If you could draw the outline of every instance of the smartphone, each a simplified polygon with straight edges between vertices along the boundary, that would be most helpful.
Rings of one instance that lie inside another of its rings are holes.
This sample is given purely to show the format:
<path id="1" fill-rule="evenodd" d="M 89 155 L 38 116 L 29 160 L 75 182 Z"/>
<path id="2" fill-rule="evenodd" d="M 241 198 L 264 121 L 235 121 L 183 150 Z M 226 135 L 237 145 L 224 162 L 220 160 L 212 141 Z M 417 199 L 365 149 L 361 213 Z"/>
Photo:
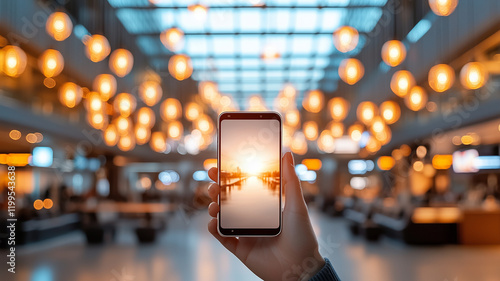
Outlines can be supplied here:
<path id="1" fill-rule="evenodd" d="M 218 119 L 218 182 L 220 189 L 218 201 L 220 207 L 218 217 L 218 232 L 224 236 L 276 236 L 281 232 L 282 222 L 282 183 L 281 177 L 282 125 L 282 119 L 280 114 L 276 112 L 223 112 Z"/>

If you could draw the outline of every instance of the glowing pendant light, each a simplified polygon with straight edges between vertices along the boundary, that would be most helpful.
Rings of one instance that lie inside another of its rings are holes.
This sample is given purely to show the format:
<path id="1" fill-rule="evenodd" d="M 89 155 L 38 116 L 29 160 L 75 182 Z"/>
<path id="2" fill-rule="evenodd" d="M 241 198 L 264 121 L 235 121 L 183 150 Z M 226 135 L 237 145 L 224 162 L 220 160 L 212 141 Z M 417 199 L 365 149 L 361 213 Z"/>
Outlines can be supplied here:
<path id="1" fill-rule="evenodd" d="M 104 132 L 103 138 L 107 146 L 113 146 L 117 144 L 118 140 L 118 133 L 115 125 L 113 124 L 109 124 L 111 125 L 108 125 Z"/>
<path id="2" fill-rule="evenodd" d="M 102 101 L 99 93 L 97 92 L 89 92 L 86 96 L 86 101 L 85 105 L 88 111 L 92 112 L 92 111 L 96 112 L 99 111 L 104 111 L 104 105 L 103 101 Z"/>
<path id="3" fill-rule="evenodd" d="M 443 92 L 449 89 L 453 84 L 455 80 L 455 72 L 453 68 L 448 65 L 444 64 L 439 64 L 432 67 L 429 72 L 428 75 L 429 86 L 436 92 Z"/>
<path id="4" fill-rule="evenodd" d="M 449 16 L 454 11 L 458 4 L 458 0 L 429 0 L 429 3 L 430 7 L 435 14 L 439 16 Z"/>
<path id="5" fill-rule="evenodd" d="M 338 73 L 341 79 L 345 82 L 350 85 L 352 85 L 356 83 L 363 77 L 364 73 L 364 67 L 362 63 L 358 59 L 351 58 L 347 59 L 343 59 L 338 69 Z"/>
<path id="6" fill-rule="evenodd" d="M 345 119 L 349 111 L 349 109 L 350 105 L 348 101 L 341 97 L 334 97 L 329 101 L 328 105 L 328 109 L 331 116 L 333 120 L 337 121 L 341 121 Z"/>
<path id="7" fill-rule="evenodd" d="M 380 106 L 380 112 L 381 116 L 386 123 L 388 124 L 392 124 L 398 121 L 400 117 L 401 111 L 400 107 L 396 102 L 392 101 L 384 101 Z"/>
<path id="8" fill-rule="evenodd" d="M 174 78 L 180 81 L 184 80 L 190 77 L 193 72 L 191 58 L 186 55 L 175 55 L 170 58 L 168 66 L 169 72 Z"/>
<path id="9" fill-rule="evenodd" d="M 118 142 L 118 148 L 124 152 L 129 151 L 135 148 L 136 142 L 135 144 L 135 140 L 132 136 L 128 135 L 123 135 L 125 136 L 121 136 Z"/>
<path id="10" fill-rule="evenodd" d="M 293 99 L 297 96 L 296 95 L 297 92 L 295 88 L 292 84 L 288 83 L 284 86 L 284 87 L 282 91 L 283 94 L 286 98 Z"/>
<path id="11" fill-rule="evenodd" d="M 290 127 L 293 128 L 295 128 L 299 126 L 300 122 L 300 114 L 298 110 L 296 109 L 292 110 L 290 110 L 285 113 L 285 124 Z"/>
<path id="12" fill-rule="evenodd" d="M 103 101 L 107 101 L 115 95 L 117 88 L 117 84 L 116 80 L 114 76 L 109 74 L 101 74 L 97 76 L 96 77 L 93 82 L 93 90 L 99 92 Z"/>
<path id="13" fill-rule="evenodd" d="M 175 120 L 170 122 L 169 122 L 167 126 L 167 134 L 169 138 L 174 140 L 178 140 L 182 137 L 183 133 L 183 127 L 181 122 Z"/>
<path id="14" fill-rule="evenodd" d="M 308 121 L 303 124 L 303 133 L 307 140 L 313 141 L 317 139 L 318 137 L 318 126 L 316 122 L 314 121 Z"/>
<path id="15" fill-rule="evenodd" d="M 147 128 L 151 128 L 154 126 L 155 122 L 155 115 L 152 109 L 151 109 L 147 107 L 142 107 L 137 111 L 136 116 L 136 124 Z"/>
<path id="16" fill-rule="evenodd" d="M 305 110 L 306 110 L 313 113 L 318 113 L 323 108 L 324 104 L 324 97 L 323 93 L 319 90 L 311 90 L 313 91 L 309 91 L 303 100 L 302 104 Z"/>
<path id="17" fill-rule="evenodd" d="M 404 45 L 401 41 L 397 40 L 389 40 L 383 45 L 381 54 L 382 56 L 383 61 L 388 65 L 392 67 L 394 67 L 398 65 L 405 60 L 406 56 L 406 49 Z"/>
<path id="18" fill-rule="evenodd" d="M 116 96 L 116 97 L 113 102 L 113 105 L 116 112 L 120 113 L 121 116 L 127 117 L 131 115 L 134 111 L 136 107 L 136 98 L 132 95 L 128 93 L 121 93 Z"/>
<path id="19" fill-rule="evenodd" d="M 409 71 L 405 70 L 401 70 L 394 73 L 391 80 L 390 85 L 391 90 L 399 97 L 403 97 L 407 95 L 412 87 L 415 85 L 415 80 L 413 76 Z"/>
<path id="20" fill-rule="evenodd" d="M 98 129 L 100 130 L 105 128 L 107 126 L 108 120 L 108 116 L 103 113 L 103 111 L 90 111 L 88 112 L 87 113 L 87 119 L 89 123 L 93 128 Z"/>
<path id="21" fill-rule="evenodd" d="M 213 132 L 214 128 L 213 122 L 212 121 L 210 117 L 204 114 L 203 113 L 195 122 L 195 128 L 199 130 L 204 134 L 210 134 Z"/>
<path id="22" fill-rule="evenodd" d="M 160 39 L 163 45 L 169 50 L 173 52 L 175 52 L 182 48 L 184 41 L 184 33 L 181 29 L 173 27 L 164 31 L 160 34 Z"/>
<path id="23" fill-rule="evenodd" d="M 108 41 L 107 38 L 101 35 L 96 34 L 91 36 L 90 36 L 85 43 L 86 45 L 85 52 L 86 50 L 86 55 L 91 61 L 96 62 L 102 61 L 104 59 L 110 54 L 111 49 Z"/>
<path id="24" fill-rule="evenodd" d="M 131 52 L 125 49 L 115 49 L 111 54 L 109 62 L 109 66 L 112 71 L 119 77 L 123 77 L 130 73 L 133 67 L 134 60 L 133 56 Z"/>
<path id="25" fill-rule="evenodd" d="M 191 102 L 187 104 L 185 108 L 185 116 L 187 120 L 192 121 L 196 120 L 202 113 L 202 109 L 201 108 L 198 104 L 194 102 Z"/>
<path id="26" fill-rule="evenodd" d="M 63 57 L 59 51 L 53 49 L 49 49 L 42 53 L 39 59 L 39 68 L 44 76 L 49 77 L 53 77 L 59 75 L 62 71 L 64 67 L 64 61 Z"/>
<path id="27" fill-rule="evenodd" d="M 357 114 L 358 120 L 359 120 L 366 125 L 370 125 L 373 121 L 378 112 L 378 108 L 377 107 L 374 103 L 369 101 L 366 101 L 359 104 L 357 110 Z"/>
<path id="28" fill-rule="evenodd" d="M 0 69 L 7 75 L 11 77 L 17 77 L 21 75 L 24 71 L 26 67 L 27 63 L 27 57 L 24 51 L 20 48 L 16 46 L 11 45 L 7 45 L 2 49 L 0 51 L 0 65 L 1 63 Z"/>
<path id="29" fill-rule="evenodd" d="M 365 149 L 371 154 L 375 154 L 376 152 L 380 150 L 381 146 L 380 142 L 373 136 L 370 136 L 367 142 Z"/>
<path id="30" fill-rule="evenodd" d="M 213 100 L 219 95 L 218 90 L 217 84 L 211 81 L 205 81 L 199 83 L 198 89 L 201 96 L 206 102 L 210 102 Z"/>
<path id="31" fill-rule="evenodd" d="M 343 123 L 335 121 L 331 121 L 327 126 L 327 128 L 330 132 L 331 134 L 334 138 L 338 138 L 342 136 L 344 133 L 344 127 Z"/>
<path id="32" fill-rule="evenodd" d="M 154 132 L 151 134 L 150 143 L 150 147 L 156 152 L 161 153 L 165 152 L 166 148 L 167 148 L 166 143 L 165 137 L 163 133 L 161 132 Z"/>
<path id="33" fill-rule="evenodd" d="M 356 142 L 360 141 L 364 128 L 362 124 L 358 123 L 355 123 L 348 128 L 348 134 L 352 140 Z"/>
<path id="34" fill-rule="evenodd" d="M 384 119 L 381 118 L 383 117 L 377 116 L 373 119 L 373 120 L 370 127 L 370 131 L 374 134 L 380 133 L 384 131 L 387 126 L 386 125 Z"/>
<path id="35" fill-rule="evenodd" d="M 46 32 L 53 38 L 57 41 L 63 41 L 71 35 L 73 29 L 73 25 L 71 20 L 67 14 L 63 12 L 53 12 L 48 18 L 46 24 Z"/>
<path id="36" fill-rule="evenodd" d="M 488 72 L 481 63 L 477 62 L 470 62 L 463 66 L 460 73 L 460 79 L 461 83 L 465 88 L 470 89 L 477 89 L 482 87 L 487 82 L 488 78 Z"/>
<path id="37" fill-rule="evenodd" d="M 160 111 L 161 117 L 164 121 L 168 121 L 177 119 L 181 117 L 182 115 L 182 108 L 180 103 L 179 100 L 173 98 L 169 98 L 162 102 L 160 106 Z"/>
<path id="38" fill-rule="evenodd" d="M 414 86 L 410 91 L 410 92 L 404 99 L 406 105 L 410 110 L 414 111 L 418 111 L 425 107 L 426 104 L 428 99 L 426 91 L 421 87 L 419 86 Z"/>
<path id="39" fill-rule="evenodd" d="M 135 128 L 134 132 L 136 141 L 138 145 L 142 145 L 148 142 L 150 138 L 151 134 L 151 132 L 149 128 L 145 126 L 139 125 L 138 124 Z"/>
<path id="40" fill-rule="evenodd" d="M 188 10 L 193 13 L 196 19 L 200 21 L 202 21 L 206 20 L 207 15 L 208 11 L 208 7 L 205 6 L 200 4 L 196 4 L 188 6 Z"/>
<path id="41" fill-rule="evenodd" d="M 163 91 L 159 82 L 154 81 L 145 81 L 140 84 L 139 89 L 139 96 L 144 103 L 149 106 L 153 106 L 158 103 L 162 96 L 163 92 Z"/>
<path id="42" fill-rule="evenodd" d="M 323 152 L 328 153 L 333 153 L 335 149 L 335 140 L 333 136 L 331 134 L 329 130 L 323 130 L 320 135 L 317 141 L 318 148 Z"/>
<path id="43" fill-rule="evenodd" d="M 129 133 L 131 130 L 131 122 L 129 118 L 121 116 L 119 116 L 114 120 L 113 124 L 114 123 L 117 129 L 117 131 L 121 136 L 129 134 Z"/>
<path id="44" fill-rule="evenodd" d="M 392 138 L 392 132 L 389 126 L 385 126 L 383 130 L 380 132 L 375 133 L 374 136 L 377 141 L 379 141 L 380 145 L 385 145 L 390 142 L 390 141 Z"/>
<path id="45" fill-rule="evenodd" d="M 334 43 L 335 47 L 341 52 L 345 53 L 350 51 L 354 49 L 357 45 L 359 40 L 359 35 L 358 31 L 354 28 L 349 26 L 342 26 L 335 31 L 333 35 Z"/>
<path id="46" fill-rule="evenodd" d="M 59 88 L 58 93 L 60 103 L 69 108 L 74 108 L 81 100 L 83 93 L 81 87 L 71 82 L 66 82 Z"/>

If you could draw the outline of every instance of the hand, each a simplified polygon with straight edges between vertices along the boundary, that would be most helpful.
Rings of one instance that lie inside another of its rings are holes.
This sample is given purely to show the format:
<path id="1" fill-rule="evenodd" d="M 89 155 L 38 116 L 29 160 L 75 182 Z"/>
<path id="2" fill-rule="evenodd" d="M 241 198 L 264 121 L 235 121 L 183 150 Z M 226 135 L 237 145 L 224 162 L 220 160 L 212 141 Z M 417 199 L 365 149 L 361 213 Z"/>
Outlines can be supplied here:
<path id="1" fill-rule="evenodd" d="M 208 212 L 213 217 L 208 225 L 209 232 L 225 247 L 246 265 L 251 271 L 264 280 L 308 280 L 324 266 L 325 261 L 319 253 L 317 240 L 312 228 L 299 180 L 295 172 L 292 152 L 287 152 L 282 159 L 282 184 L 286 198 L 284 207 L 281 234 L 275 237 L 222 237 L 218 232 L 217 215 L 219 211 L 217 200 L 220 188 L 216 182 L 209 186 L 208 192 L 213 202 L 209 205 Z M 217 181 L 217 168 L 211 168 L 208 173 L 212 181 Z"/>

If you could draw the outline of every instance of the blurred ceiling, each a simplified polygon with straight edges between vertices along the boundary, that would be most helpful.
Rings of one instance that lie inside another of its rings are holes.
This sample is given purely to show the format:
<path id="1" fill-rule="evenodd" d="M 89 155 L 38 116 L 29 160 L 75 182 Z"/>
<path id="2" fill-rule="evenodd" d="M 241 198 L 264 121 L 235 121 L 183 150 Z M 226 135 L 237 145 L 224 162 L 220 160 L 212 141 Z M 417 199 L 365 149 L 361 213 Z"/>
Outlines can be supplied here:
<path id="1" fill-rule="evenodd" d="M 231 94 L 242 108 L 249 95 L 260 93 L 268 106 L 272 106 L 272 101 L 287 82 L 292 82 L 299 92 L 299 103 L 304 91 L 317 88 L 330 92 L 334 91 L 337 87 L 338 78 L 337 69 L 341 59 L 358 54 L 365 44 L 366 34 L 372 31 L 382 16 L 382 9 L 388 0 L 268 0 L 262 5 L 254 5 L 260 1 L 250 0 L 229 1 L 225 0 L 208 0 L 200 2 L 210 11 L 204 20 L 194 17 L 188 6 L 200 3 L 190 0 L 158 0 L 154 1 L 140 0 L 108 0 L 111 6 L 115 8 L 117 16 L 128 32 L 136 38 L 137 45 L 149 58 L 151 66 L 160 73 L 167 71 L 169 57 L 174 54 L 163 46 L 160 40 L 160 33 L 168 28 L 177 27 L 185 32 L 185 45 L 177 52 L 189 55 L 192 59 L 194 71 L 193 78 L 198 81 L 211 80 L 217 82 L 222 93 Z M 346 54 L 337 51 L 333 45 L 332 33 L 341 25 L 349 25 L 357 29 L 361 34 L 358 46 L 352 51 Z M 262 60 L 261 55 L 269 47 L 280 54 L 279 58 L 272 60 Z"/>

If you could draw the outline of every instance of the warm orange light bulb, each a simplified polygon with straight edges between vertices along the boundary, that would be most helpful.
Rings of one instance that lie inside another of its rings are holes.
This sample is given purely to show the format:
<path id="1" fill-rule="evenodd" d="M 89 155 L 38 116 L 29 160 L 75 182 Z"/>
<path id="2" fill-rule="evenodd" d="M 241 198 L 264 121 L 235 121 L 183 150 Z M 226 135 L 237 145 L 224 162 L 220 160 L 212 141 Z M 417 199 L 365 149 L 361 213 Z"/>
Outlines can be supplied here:
<path id="1" fill-rule="evenodd" d="M 104 59 L 110 54 L 111 49 L 108 41 L 107 38 L 101 35 L 96 34 L 91 36 L 87 39 L 85 43 L 86 45 L 85 51 L 87 56 L 91 61 L 96 62 L 102 61 Z"/>
<path id="2" fill-rule="evenodd" d="M 340 121 L 344 120 L 347 115 L 348 114 L 350 105 L 348 101 L 341 97 L 334 97 L 329 101 L 328 106 L 329 112 L 334 121 Z"/>
<path id="3" fill-rule="evenodd" d="M 285 113 L 285 124 L 293 128 L 298 127 L 298 126 L 300 123 L 300 114 L 298 110 L 296 109 L 292 110 L 290 110 Z"/>
<path id="4" fill-rule="evenodd" d="M 104 131 L 104 133 L 103 137 L 105 142 L 107 146 L 113 146 L 117 144 L 119 135 L 115 125 L 110 123 Z"/>
<path id="5" fill-rule="evenodd" d="M 326 153 L 333 153 L 335 149 L 335 140 L 330 131 L 328 130 L 323 130 L 320 135 L 317 141 L 318 148 L 322 151 Z"/>
<path id="6" fill-rule="evenodd" d="M 150 138 L 151 134 L 151 132 L 149 128 L 145 126 L 138 124 L 135 128 L 134 134 L 135 132 L 135 138 L 138 145 L 142 145 L 148 142 Z"/>
<path id="7" fill-rule="evenodd" d="M 331 121 L 327 126 L 327 127 L 330 131 L 331 135 L 335 138 L 337 138 L 342 137 L 342 136 L 344 133 L 344 127 L 343 123 L 335 121 Z"/>
<path id="8" fill-rule="evenodd" d="M 361 138 L 364 128 L 362 124 L 358 123 L 355 123 L 348 128 L 348 134 L 352 140 L 358 142 Z"/>
<path id="9" fill-rule="evenodd" d="M 153 106 L 157 103 L 158 103 L 162 96 L 163 92 L 163 91 L 159 82 L 154 81 L 143 81 L 139 87 L 139 96 L 144 103 L 149 106 Z"/>
<path id="10" fill-rule="evenodd" d="M 377 107 L 374 103 L 369 101 L 366 101 L 359 104 L 357 110 L 357 114 L 358 120 L 359 120 L 366 125 L 370 125 L 375 117 L 378 113 L 378 109 Z"/>
<path id="11" fill-rule="evenodd" d="M 202 112 L 201 108 L 198 104 L 194 102 L 191 102 L 187 104 L 185 108 L 185 116 L 187 120 L 192 121 L 196 120 L 201 114 Z"/>
<path id="12" fill-rule="evenodd" d="M 470 89 L 476 89 L 480 88 L 485 85 L 488 79 L 488 72 L 482 64 L 478 62 L 470 62 L 463 66 L 460 73 L 460 79 L 461 83 L 465 88 Z"/>
<path id="13" fill-rule="evenodd" d="M 344 53 L 352 50 L 357 46 L 359 39 L 359 35 L 358 31 L 354 28 L 349 26 L 342 26 L 335 31 L 333 35 L 334 43 L 335 46 L 339 51 Z"/>
<path id="14" fill-rule="evenodd" d="M 169 72 L 174 78 L 180 81 L 184 80 L 190 77 L 193 71 L 192 67 L 191 58 L 186 55 L 178 54 L 180 55 L 175 55 L 170 58 L 168 66 Z"/>
<path id="15" fill-rule="evenodd" d="M 48 18 L 46 24 L 46 30 L 49 35 L 57 41 L 63 41 L 71 35 L 73 29 L 73 25 L 71 20 L 67 14 L 63 12 L 53 12 Z"/>
<path id="16" fill-rule="evenodd" d="M 85 104 L 88 111 L 103 111 L 104 107 L 104 105 L 103 101 L 102 101 L 99 93 L 97 92 L 89 92 L 86 97 L 86 104 Z"/>
<path id="17" fill-rule="evenodd" d="M 404 99 L 406 105 L 410 110 L 414 111 L 418 111 L 425 107 L 426 104 L 428 99 L 426 91 L 421 87 L 419 86 L 414 86 L 410 91 L 410 92 Z"/>
<path id="18" fill-rule="evenodd" d="M 208 134 L 212 133 L 214 128 L 212 120 L 206 115 L 202 115 L 196 120 L 195 124 L 195 128 L 199 130 L 204 134 Z"/>
<path id="19" fill-rule="evenodd" d="M 160 38 L 161 41 L 164 46 L 169 50 L 173 52 L 175 52 L 182 48 L 184 41 L 184 33 L 181 29 L 173 27 L 166 30 L 161 33 Z"/>
<path id="20" fill-rule="evenodd" d="M 47 77 L 52 77 L 56 76 L 60 74 L 64 67 L 64 61 L 63 57 L 59 51 L 53 49 L 49 49 L 42 53 L 42 54 L 39 59 L 39 68 L 43 74 Z"/>
<path id="21" fill-rule="evenodd" d="M 364 67 L 362 63 L 358 59 L 351 58 L 347 59 L 343 59 L 338 69 L 338 73 L 341 79 L 345 82 L 350 85 L 352 85 L 356 83 L 363 77 L 364 73 Z"/>
<path id="22" fill-rule="evenodd" d="M 401 113 L 401 111 L 400 107 L 396 102 L 392 101 L 384 101 L 380 106 L 380 112 L 381 116 L 386 123 L 388 124 L 392 124 L 398 121 L 400 117 Z"/>
<path id="23" fill-rule="evenodd" d="M 389 40 L 383 45 L 381 53 L 383 61 L 388 65 L 394 67 L 402 63 L 406 57 L 406 49 L 404 45 L 401 41 L 397 40 Z"/>
<path id="24" fill-rule="evenodd" d="M 180 103 L 179 100 L 173 98 L 169 98 L 167 99 L 161 103 L 160 107 L 160 111 L 161 117 L 164 121 L 168 121 L 177 119 L 181 117 L 182 115 L 182 108 Z"/>
<path id="25" fill-rule="evenodd" d="M 318 113 L 324 106 L 324 97 L 323 93 L 319 90 L 313 90 L 308 92 L 306 96 L 303 100 L 302 104 L 305 110 L 306 110 L 313 113 Z"/>
<path id="26" fill-rule="evenodd" d="M 174 120 L 174 121 L 169 122 L 167 128 L 167 133 L 168 137 L 174 140 L 178 140 L 182 137 L 183 133 L 183 127 L 181 122 L 177 121 Z"/>
<path id="27" fill-rule="evenodd" d="M 109 62 L 109 66 L 112 71 L 119 77 L 123 77 L 130 73 L 133 67 L 134 61 L 134 60 L 133 56 L 131 52 L 125 49 L 115 49 L 111 54 Z"/>
<path id="28" fill-rule="evenodd" d="M 161 132 L 153 132 L 151 135 L 150 143 L 150 147 L 156 152 L 161 153 L 165 152 L 166 148 L 167 148 L 166 143 L 165 137 L 163 133 Z"/>
<path id="29" fill-rule="evenodd" d="M 72 108 L 76 106 L 81 100 L 83 93 L 81 87 L 71 82 L 66 82 L 59 88 L 58 93 L 60 103 L 69 108 Z"/>
<path id="30" fill-rule="evenodd" d="M 118 142 L 118 148 L 123 151 L 129 151 L 135 148 L 136 143 L 134 138 L 132 136 L 128 135 L 123 135 L 125 136 L 121 136 Z"/>
<path id="31" fill-rule="evenodd" d="M 113 105 L 116 112 L 120 113 L 121 116 L 127 117 L 131 115 L 134 111 L 136 107 L 136 98 L 132 95 L 128 93 L 119 93 L 115 98 L 113 102 Z"/>
<path id="32" fill-rule="evenodd" d="M 454 11 L 458 4 L 458 0 L 429 0 L 429 4 L 432 10 L 436 15 L 441 16 L 449 16 Z"/>
<path id="33" fill-rule="evenodd" d="M 407 95 L 411 89 L 415 84 L 415 80 L 412 74 L 408 71 L 404 70 L 401 70 L 394 73 L 391 80 L 390 85 L 391 90 L 399 97 L 403 97 Z"/>
<path id="34" fill-rule="evenodd" d="M 155 115 L 152 109 L 151 109 L 147 107 L 142 107 L 137 111 L 136 118 L 136 124 L 143 126 L 147 128 L 151 128 L 154 126 L 155 122 Z"/>
<path id="35" fill-rule="evenodd" d="M 444 64 L 440 64 L 433 66 L 430 70 L 428 74 L 428 79 L 429 85 L 434 91 L 439 92 L 443 92 L 449 89 L 453 84 L 455 80 L 455 72 L 453 68 L 448 65 Z"/>
<path id="36" fill-rule="evenodd" d="M 318 126 L 316 122 L 312 121 L 308 121 L 303 124 L 303 133 L 307 140 L 313 141 L 317 139 L 318 137 Z"/>
<path id="37" fill-rule="evenodd" d="M 113 75 L 107 74 L 101 74 L 97 76 L 96 77 L 93 82 L 93 90 L 99 92 L 103 101 L 107 101 L 116 94 L 117 84 L 115 77 Z"/>
<path id="38" fill-rule="evenodd" d="M 131 122 L 128 117 L 120 116 L 114 120 L 114 123 L 116 127 L 119 134 L 123 136 L 124 135 L 128 135 L 131 130 Z"/>
<path id="39" fill-rule="evenodd" d="M 27 57 L 24 51 L 20 48 L 16 46 L 9 45 L 4 47 L 4 48 L 0 50 L 0 69 L 7 75 L 11 77 L 18 77 L 23 73 L 26 68 L 27 64 Z"/>

